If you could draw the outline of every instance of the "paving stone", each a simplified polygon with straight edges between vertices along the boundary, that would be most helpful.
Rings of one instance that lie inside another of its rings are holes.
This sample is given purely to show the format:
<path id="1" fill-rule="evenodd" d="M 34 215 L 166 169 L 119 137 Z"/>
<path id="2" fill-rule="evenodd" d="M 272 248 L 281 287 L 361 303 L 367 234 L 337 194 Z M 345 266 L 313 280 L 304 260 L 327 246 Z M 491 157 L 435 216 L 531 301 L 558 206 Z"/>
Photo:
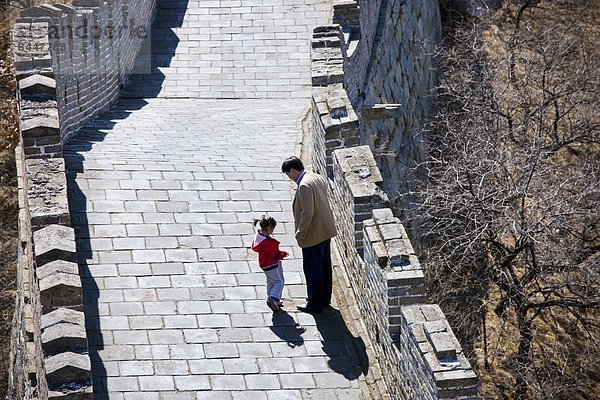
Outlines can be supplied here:
<path id="1" fill-rule="evenodd" d="M 212 375 L 214 376 L 210 376 L 211 386 L 213 390 L 221 390 L 238 391 L 246 389 L 246 384 L 243 375 L 234 375 L 216 376 Z"/>
<path id="2" fill-rule="evenodd" d="M 231 393 L 230 391 L 218 391 L 212 390 L 208 392 L 198 392 L 196 396 L 196 400 L 232 400 Z"/>
<path id="3" fill-rule="evenodd" d="M 285 398 L 291 400 L 299 400 L 303 398 L 301 391 L 297 390 L 281 390 L 277 391 L 266 391 L 267 396 L 268 400 L 274 400 L 282 398 Z M 327 398 L 328 397 L 323 397 L 323 399 Z"/>
<path id="4" fill-rule="evenodd" d="M 152 391 L 150 392 L 159 391 L 171 391 L 175 390 L 174 377 L 170 376 L 142 376 L 138 378 L 141 391 Z"/>
<path id="5" fill-rule="evenodd" d="M 163 360 L 159 361 L 155 361 L 153 364 L 157 375 L 189 375 L 189 370 L 188 363 L 184 360 Z"/>
<path id="6" fill-rule="evenodd" d="M 267 394 L 263 391 L 246 391 L 241 393 L 235 392 L 233 392 L 232 395 L 233 400 L 267 400 Z"/>
<path id="7" fill-rule="evenodd" d="M 238 350 L 236 344 L 230 343 L 209 343 L 204 346 L 205 350 L 206 358 L 216 358 L 220 359 L 231 358 L 235 358 L 239 357 Z"/>
<path id="8" fill-rule="evenodd" d="M 137 376 L 150 375 L 154 374 L 154 363 L 149 361 L 119 361 L 118 364 L 120 373 L 124 376 Z"/>
<path id="9" fill-rule="evenodd" d="M 293 374 L 284 374 L 280 375 L 281 383 L 283 388 L 287 389 L 302 388 L 304 389 L 309 388 L 315 388 L 314 376 L 309 373 L 295 373 Z"/>
<path id="10" fill-rule="evenodd" d="M 277 376 L 278 375 L 246 375 L 245 377 L 246 381 L 246 385 L 248 389 L 258 389 L 262 390 L 271 389 L 276 389 L 281 388 L 281 385 Z"/>

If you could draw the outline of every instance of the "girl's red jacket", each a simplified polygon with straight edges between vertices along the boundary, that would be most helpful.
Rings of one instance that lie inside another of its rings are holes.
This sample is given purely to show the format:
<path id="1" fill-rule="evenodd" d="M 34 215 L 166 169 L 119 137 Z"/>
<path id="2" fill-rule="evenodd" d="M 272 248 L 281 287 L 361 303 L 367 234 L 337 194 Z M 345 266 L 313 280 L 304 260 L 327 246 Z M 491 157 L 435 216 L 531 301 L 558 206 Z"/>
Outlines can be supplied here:
<path id="1" fill-rule="evenodd" d="M 259 265 L 263 270 L 279 263 L 280 260 L 287 256 L 287 252 L 279 250 L 279 246 L 280 242 L 273 238 L 264 234 L 260 230 L 256 234 L 251 246 L 252 250 L 258 253 L 259 257 Z"/>

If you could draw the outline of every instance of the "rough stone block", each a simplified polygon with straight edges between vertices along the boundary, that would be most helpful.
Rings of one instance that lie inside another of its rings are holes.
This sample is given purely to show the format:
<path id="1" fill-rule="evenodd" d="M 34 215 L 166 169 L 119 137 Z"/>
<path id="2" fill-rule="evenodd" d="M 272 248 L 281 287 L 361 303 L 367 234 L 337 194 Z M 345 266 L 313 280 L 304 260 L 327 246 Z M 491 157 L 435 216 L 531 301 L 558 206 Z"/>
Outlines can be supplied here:
<path id="1" fill-rule="evenodd" d="M 378 264 L 381 269 L 382 267 L 382 269 L 386 267 L 388 263 L 388 257 L 387 252 L 383 243 L 381 242 L 376 242 L 371 244 L 376 263 Z"/>
<path id="2" fill-rule="evenodd" d="M 457 359 L 457 349 L 455 348 L 453 335 L 450 333 L 445 331 L 441 332 L 430 332 L 426 322 L 425 327 L 425 331 L 426 335 L 434 350 L 435 355 L 439 360 L 448 359 Z"/>
<path id="3" fill-rule="evenodd" d="M 48 394 L 48 400 L 94 400 L 93 391 L 93 387 L 88 385 L 81 385 L 73 384 L 68 386 L 72 388 L 71 390 L 64 388 L 58 391 L 50 390 Z"/>
<path id="4" fill-rule="evenodd" d="M 42 348 L 46 354 L 55 354 L 67 351 L 81 352 L 86 350 L 88 346 L 85 327 L 83 324 L 57 323 L 43 330 L 41 337 L 42 341 Z"/>
<path id="5" fill-rule="evenodd" d="M 81 281 L 78 275 L 59 273 L 55 273 L 39 281 L 40 291 L 40 300 L 43 307 L 43 314 L 60 307 L 72 307 L 80 309 L 82 306 Z"/>
<path id="6" fill-rule="evenodd" d="M 36 268 L 36 273 L 38 280 L 42 280 L 51 275 L 57 273 L 63 273 L 67 274 L 78 275 L 79 273 L 78 265 L 72 262 L 61 260 L 56 260 L 47 263 L 40 267 Z"/>
<path id="7" fill-rule="evenodd" d="M 414 254 L 414 251 L 409 241 L 405 239 L 393 239 L 385 242 L 388 252 L 390 259 L 390 263 L 392 267 L 403 266 L 410 264 L 410 255 Z"/>
<path id="8" fill-rule="evenodd" d="M 412 306 L 406 306 L 401 308 L 402 315 L 409 325 L 416 323 L 422 323 L 427 321 L 421 309 L 422 305 L 416 305 Z"/>
<path id="9" fill-rule="evenodd" d="M 357 182 L 355 183 L 351 183 L 350 189 L 353 197 L 358 199 L 358 201 L 365 203 L 370 203 L 371 198 L 374 197 L 377 192 L 375 187 L 369 182 Z"/>
<path id="10" fill-rule="evenodd" d="M 400 230 L 401 225 L 397 223 L 388 223 L 386 224 L 378 224 L 378 228 L 381 234 L 382 238 L 386 241 L 394 239 L 403 239 L 401 228 Z"/>
<path id="11" fill-rule="evenodd" d="M 46 377 L 49 385 L 58 385 L 68 383 L 85 383 L 90 382 L 91 376 L 91 363 L 88 355 L 74 353 L 72 352 L 65 352 L 49 357 L 45 359 L 46 373 Z"/>
<path id="12" fill-rule="evenodd" d="M 28 98 L 38 96 L 40 96 L 56 98 L 56 81 L 52 78 L 39 74 L 35 74 L 19 80 L 19 88 L 22 98 Z"/>
<path id="13" fill-rule="evenodd" d="M 445 320 L 445 316 L 439 305 L 435 304 L 427 304 L 429 305 L 424 305 L 420 306 L 421 311 L 425 317 L 427 321 L 434 321 Z"/>
<path id="14" fill-rule="evenodd" d="M 36 262 L 38 267 L 48 262 L 61 259 L 60 260 L 76 262 L 76 253 L 75 236 L 73 228 L 60 225 L 50 225 L 34 232 L 34 250 L 36 258 Z"/>
<path id="15" fill-rule="evenodd" d="M 454 371 L 448 371 L 438 372 L 434 374 L 434 378 L 435 382 L 439 388 L 467 387 L 477 385 L 477 377 L 473 371 L 469 370 L 458 370 Z"/>
<path id="16" fill-rule="evenodd" d="M 41 328 L 42 330 L 57 324 L 63 323 L 76 324 L 84 326 L 85 324 L 85 318 L 83 312 L 67 308 L 59 308 L 46 314 L 41 317 Z"/>
<path id="17" fill-rule="evenodd" d="M 374 209 L 373 212 L 373 219 L 377 224 L 381 224 L 395 222 L 398 220 L 393 216 L 392 210 L 389 208 L 383 208 L 379 209 Z"/>

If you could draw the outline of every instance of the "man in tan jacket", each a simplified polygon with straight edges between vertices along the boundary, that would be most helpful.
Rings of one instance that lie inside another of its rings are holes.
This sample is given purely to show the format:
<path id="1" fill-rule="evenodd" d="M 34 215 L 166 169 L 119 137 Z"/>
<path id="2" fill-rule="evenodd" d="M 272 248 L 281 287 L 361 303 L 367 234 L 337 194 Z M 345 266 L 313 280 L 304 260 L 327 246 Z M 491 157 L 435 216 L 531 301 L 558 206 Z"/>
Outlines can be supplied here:
<path id="1" fill-rule="evenodd" d="M 294 216 L 295 228 L 295 235 L 298 245 L 302 248 L 303 260 L 303 269 L 307 285 L 308 301 L 306 305 L 296 307 L 301 311 L 311 313 L 318 313 L 330 304 L 332 291 L 332 271 L 330 247 L 330 239 L 336 235 L 335 223 L 328 199 L 328 183 L 321 175 L 305 171 L 302 161 L 296 157 L 290 157 L 283 162 L 281 171 L 298 185 L 292 207 Z"/>

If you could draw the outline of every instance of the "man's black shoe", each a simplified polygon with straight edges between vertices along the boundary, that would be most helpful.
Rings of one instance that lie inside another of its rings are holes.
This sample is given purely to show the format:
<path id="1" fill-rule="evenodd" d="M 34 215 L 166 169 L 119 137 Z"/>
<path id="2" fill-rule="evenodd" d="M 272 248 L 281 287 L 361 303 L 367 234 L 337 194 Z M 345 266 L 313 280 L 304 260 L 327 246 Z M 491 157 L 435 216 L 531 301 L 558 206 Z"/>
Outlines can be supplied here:
<path id="1" fill-rule="evenodd" d="M 299 311 L 311 314 L 320 313 L 323 311 L 321 310 L 306 306 L 297 306 L 297 308 Z"/>

